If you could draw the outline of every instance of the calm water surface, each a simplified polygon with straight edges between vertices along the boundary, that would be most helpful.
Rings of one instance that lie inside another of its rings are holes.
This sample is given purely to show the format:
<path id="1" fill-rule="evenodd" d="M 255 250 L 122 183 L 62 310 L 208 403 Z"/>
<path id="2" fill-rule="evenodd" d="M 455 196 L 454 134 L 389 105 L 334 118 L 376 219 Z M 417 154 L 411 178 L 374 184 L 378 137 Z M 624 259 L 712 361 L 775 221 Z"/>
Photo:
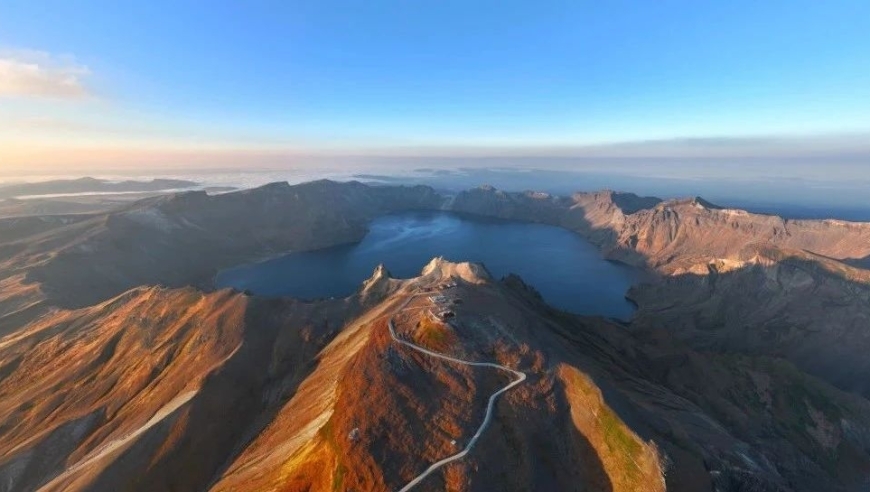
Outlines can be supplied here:
<path id="1" fill-rule="evenodd" d="M 514 272 L 536 288 L 551 305 L 579 314 L 595 314 L 626 319 L 633 313 L 633 306 L 623 297 L 628 288 L 643 277 L 639 270 L 603 260 L 596 248 L 572 232 L 552 226 L 471 218 L 444 212 L 414 212 L 384 216 L 372 221 L 368 235 L 359 243 L 310 252 L 295 253 L 259 263 L 240 266 L 220 272 L 216 280 L 218 287 L 232 287 L 267 296 L 290 296 L 299 298 L 342 297 L 353 293 L 379 263 L 384 263 L 393 276 L 404 278 L 417 276 L 425 264 L 438 255 L 449 260 L 480 262 L 497 278 Z"/>

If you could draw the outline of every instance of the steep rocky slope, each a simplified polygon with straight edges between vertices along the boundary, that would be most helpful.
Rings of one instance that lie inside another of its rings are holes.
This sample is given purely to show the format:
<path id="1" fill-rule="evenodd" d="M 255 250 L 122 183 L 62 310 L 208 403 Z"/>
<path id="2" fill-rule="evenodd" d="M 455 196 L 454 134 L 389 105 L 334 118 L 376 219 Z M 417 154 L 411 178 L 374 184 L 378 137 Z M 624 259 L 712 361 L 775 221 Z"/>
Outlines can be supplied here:
<path id="1" fill-rule="evenodd" d="M 663 201 L 612 192 L 578 193 L 569 198 L 531 193 L 505 193 L 489 188 L 481 188 L 462 193 L 453 203 L 457 210 L 525 221 L 529 213 L 539 220 L 574 230 L 599 246 L 607 257 L 645 267 L 659 273 L 659 280 L 633 288 L 630 297 L 640 306 L 632 326 L 638 329 L 666 327 L 693 347 L 725 353 L 764 354 L 786 358 L 802 369 L 847 390 L 870 396 L 870 368 L 867 364 L 870 272 L 859 267 L 870 254 L 870 224 L 830 220 L 790 220 L 718 207 L 700 199 Z"/>
<path id="2" fill-rule="evenodd" d="M 870 487 L 870 367 L 866 363 L 870 272 L 860 267 L 870 254 L 870 225 L 833 221 L 795 221 L 719 208 L 700 199 L 667 201 L 614 192 L 580 193 L 565 197 L 477 188 L 447 201 L 428 188 L 371 187 L 355 183 L 316 182 L 298 186 L 278 185 L 213 197 L 196 193 L 144 200 L 110 213 L 0 219 L 0 490 L 399 490 L 437 461 L 464 450 L 487 417 L 492 417 L 467 455 L 423 478 L 414 490 L 577 490 L 858 491 Z M 629 292 L 640 308 L 630 324 L 570 315 L 549 308 L 520 278 L 491 279 L 482 266 L 433 260 L 416 279 L 397 280 L 381 267 L 350 298 L 312 302 L 263 299 L 210 288 L 210 278 L 218 268 L 286 251 L 318 248 L 360 239 L 372 217 L 397 210 L 445 208 L 467 213 L 554 224 L 582 233 L 611 258 L 650 268 L 658 277 Z M 387 329 L 391 320 L 401 341 L 463 360 L 493 362 L 524 373 L 527 378 L 498 398 L 487 413 L 488 399 L 512 379 L 507 371 L 447 361 L 397 342 Z M 446 302 L 456 315 L 446 321 L 436 316 Z M 447 295 L 438 306 L 429 295 Z"/>
<path id="3" fill-rule="evenodd" d="M 3 316 L 20 310 L 23 305 L 82 307 L 103 301 L 136 286 L 155 284 L 178 287 L 188 285 L 210 287 L 212 276 L 221 268 L 288 251 L 315 249 L 359 240 L 365 235 L 367 222 L 380 214 L 411 209 L 431 209 L 440 206 L 441 198 L 430 189 L 422 187 L 371 187 L 358 183 L 341 183 L 318 181 L 295 186 L 279 183 L 241 192 L 210 196 L 203 192 L 194 192 L 140 201 L 114 212 L 89 216 L 65 216 L 58 220 L 34 218 L 0 220 L 0 230 L 8 226 L 10 233 L 0 237 L 0 280 L 6 287 L 0 297 L 0 334 L 12 328 L 19 319 L 4 324 Z"/>
<path id="4" fill-rule="evenodd" d="M 464 360 L 492 361 L 526 373 L 527 379 L 497 400 L 492 421 L 468 455 L 425 478 L 414 490 L 714 490 L 857 490 L 867 482 L 870 465 L 870 403 L 796 371 L 790 364 L 765 357 L 725 357 L 692 351 L 661 330 L 634 334 L 605 320 L 555 313 L 516 277 L 496 282 L 479 267 L 434 260 L 418 278 L 398 281 L 381 269 L 349 299 L 309 303 L 261 300 L 226 291 L 206 295 L 191 289 L 136 289 L 99 306 L 55 314 L 30 325 L 0 346 L 0 416 L 0 490 L 398 490 L 436 461 L 459 452 L 483 422 L 487 399 L 509 380 L 505 372 L 437 359 L 399 344 L 390 337 L 387 322 L 394 321 L 398 336 Z M 434 293 L 461 300 L 449 324 L 432 317 Z"/>
<path id="5" fill-rule="evenodd" d="M 694 347 L 728 353 L 764 354 L 788 359 L 803 370 L 826 380 L 843 389 L 870 396 L 870 362 L 866 354 L 870 353 L 870 308 L 870 272 L 803 251 L 778 249 L 767 246 L 744 251 L 745 261 L 735 265 L 710 264 L 708 272 L 700 274 L 687 273 L 665 278 L 656 283 L 634 287 L 629 295 L 641 306 L 632 324 L 637 330 L 664 326 Z"/>
<path id="6" fill-rule="evenodd" d="M 662 490 L 662 473 L 654 445 L 640 438 L 614 416 L 613 429 L 631 450 L 631 455 L 610 452 L 600 424 L 582 408 L 577 423 L 570 414 L 570 397 L 560 382 L 567 368 L 549 357 L 536 342 L 524 342 L 535 328 L 546 329 L 534 315 L 510 305 L 517 300 L 503 285 L 480 275 L 481 269 L 435 260 L 419 278 L 403 281 L 400 289 L 378 307 L 346 329 L 322 352 L 318 368 L 278 417 L 226 472 L 215 490 L 238 490 L 248 485 L 260 490 L 398 490 L 433 463 L 462 450 L 483 420 L 488 397 L 507 383 L 507 375 L 491 368 L 470 367 L 421 354 L 391 340 L 386 322 L 393 318 L 399 336 L 412 340 L 433 323 L 448 343 L 440 346 L 447 354 L 469 360 L 490 360 L 528 372 L 530 379 L 505 395 L 496 408 L 496 417 L 471 454 L 420 482 L 418 490 L 634 490 L 642 483 L 650 490 Z M 433 286 L 452 281 L 460 284 L 446 294 L 463 300 L 455 323 L 447 324 L 431 317 Z"/>
<path id="7" fill-rule="evenodd" d="M 288 301 L 263 301 L 227 291 L 205 294 L 192 289 L 137 288 L 100 305 L 72 311 L 60 311 L 32 323 L 0 344 L 0 490 L 203 490 L 231 456 L 270 422 L 276 409 L 311 370 L 317 350 L 342 327 L 344 318 L 363 309 L 357 298 L 314 305 Z"/>
<path id="8" fill-rule="evenodd" d="M 779 217 L 717 207 L 699 198 L 667 201 L 616 192 L 577 193 L 570 197 L 559 197 L 538 193 L 506 193 L 486 186 L 461 193 L 454 201 L 452 207 L 455 211 L 519 220 L 543 222 L 568 228 L 581 234 L 600 246 L 612 258 L 650 267 L 667 275 L 695 269 L 715 260 L 737 260 L 748 246 L 759 244 L 807 251 L 838 260 L 855 262 L 870 256 L 870 224 L 831 220 L 788 220 Z"/>

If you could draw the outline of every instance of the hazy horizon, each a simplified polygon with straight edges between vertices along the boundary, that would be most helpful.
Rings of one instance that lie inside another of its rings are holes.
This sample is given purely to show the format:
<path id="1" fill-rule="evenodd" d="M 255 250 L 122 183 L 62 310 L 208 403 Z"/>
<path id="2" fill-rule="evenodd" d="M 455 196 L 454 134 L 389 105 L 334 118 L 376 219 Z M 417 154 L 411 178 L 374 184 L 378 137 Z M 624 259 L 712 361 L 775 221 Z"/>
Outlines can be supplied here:
<path id="1" fill-rule="evenodd" d="M 209 169 L 139 170 L 135 172 L 93 172 L 86 175 L 114 181 L 166 178 L 194 181 L 199 189 L 252 188 L 275 182 L 300 183 L 320 179 L 331 179 L 339 181 L 357 180 L 369 183 L 403 185 L 423 184 L 448 192 L 456 192 L 486 184 L 508 191 L 533 190 L 565 195 L 580 191 L 614 190 L 656 196 L 664 199 L 700 196 L 719 205 L 779 215 L 789 218 L 835 218 L 857 221 L 870 221 L 870 206 L 866 199 L 866 191 L 870 185 L 870 169 L 849 173 L 848 165 L 834 169 L 835 173 L 827 175 L 816 166 L 806 165 L 802 170 L 789 165 L 787 177 L 777 172 L 776 166 L 733 165 L 723 164 L 713 167 L 698 166 L 695 161 L 673 162 L 666 168 L 647 168 L 637 164 L 613 162 L 604 169 L 597 160 L 582 167 L 547 169 L 533 166 L 542 162 L 538 159 L 517 162 L 515 167 L 499 166 L 503 159 L 484 159 L 476 161 L 477 166 L 467 166 L 468 160 L 445 159 L 431 160 L 400 161 L 401 167 L 368 165 L 358 168 L 310 166 L 244 170 L 234 169 Z M 0 188 L 5 184 L 81 178 L 83 174 L 25 175 L 0 179 Z M 850 174 L 849 180 L 836 177 L 840 173 Z M 62 195 L 32 196 L 58 199 Z"/>

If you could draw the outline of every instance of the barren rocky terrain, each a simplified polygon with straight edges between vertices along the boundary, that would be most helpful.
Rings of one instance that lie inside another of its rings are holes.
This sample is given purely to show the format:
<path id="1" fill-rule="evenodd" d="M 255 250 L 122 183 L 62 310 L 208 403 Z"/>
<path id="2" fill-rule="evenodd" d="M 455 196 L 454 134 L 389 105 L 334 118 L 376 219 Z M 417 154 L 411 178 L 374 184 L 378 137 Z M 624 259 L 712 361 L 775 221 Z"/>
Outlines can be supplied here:
<path id="1" fill-rule="evenodd" d="M 399 490 L 436 462 L 462 450 L 482 424 L 490 397 L 511 381 L 510 374 L 493 368 L 464 365 L 418 351 L 390 336 L 389 321 L 401 339 L 455 359 L 494 363 L 526 374 L 527 378 L 495 400 L 490 423 L 468 455 L 428 475 L 413 490 L 780 491 L 859 491 L 870 487 L 870 369 L 866 361 L 870 271 L 860 268 L 870 255 L 870 225 L 837 221 L 796 221 L 720 208 L 701 199 L 667 201 L 614 192 L 580 193 L 564 198 L 540 193 L 506 193 L 486 186 L 447 198 L 426 187 L 380 187 L 323 181 L 294 186 L 282 184 L 216 196 L 192 193 L 143 200 L 109 212 L 0 219 L 0 490 L 284 490 L 288 491 Z M 308 301 L 263 298 L 211 287 L 210 279 L 220 268 L 293 250 L 313 249 L 360 240 L 369 220 L 381 214 L 410 209 L 437 209 L 558 225 L 585 236 L 609 258 L 647 268 L 655 278 L 628 293 L 639 307 L 630 323 L 572 315 L 550 308 L 520 277 L 492 278 L 482 266 L 435 259 L 414 279 L 394 279 L 381 267 L 347 299 Z M 446 302 L 454 317 L 438 317 Z"/>

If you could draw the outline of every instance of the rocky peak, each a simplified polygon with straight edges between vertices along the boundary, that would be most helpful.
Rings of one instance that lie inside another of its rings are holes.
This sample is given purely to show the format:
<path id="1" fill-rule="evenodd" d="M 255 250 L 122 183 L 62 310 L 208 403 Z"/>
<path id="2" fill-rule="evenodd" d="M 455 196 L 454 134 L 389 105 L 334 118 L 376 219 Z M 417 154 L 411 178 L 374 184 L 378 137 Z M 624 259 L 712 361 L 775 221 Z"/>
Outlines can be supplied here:
<path id="1" fill-rule="evenodd" d="M 367 286 L 381 282 L 392 278 L 391 274 L 384 264 L 382 263 L 376 266 L 371 277 L 364 281 L 364 286 Z"/>
<path id="2" fill-rule="evenodd" d="M 454 263 L 441 257 L 435 257 L 422 269 L 421 276 L 434 276 L 440 278 L 458 278 L 470 283 L 477 284 L 488 283 L 492 278 L 490 274 L 482 264 L 467 262 Z"/>
<path id="3" fill-rule="evenodd" d="M 670 209 L 690 207 L 701 210 L 722 210 L 723 208 L 708 201 L 699 196 L 694 196 L 694 197 L 671 199 L 672 200 L 663 201 L 658 205 L 661 207 Z"/>
<path id="4" fill-rule="evenodd" d="M 707 209 L 712 209 L 717 210 L 723 208 L 716 205 L 706 200 L 699 196 L 696 196 L 691 199 L 691 203 L 697 207 Z"/>
<path id="5" fill-rule="evenodd" d="M 389 271 L 383 264 L 379 264 L 374 270 L 372 276 L 363 282 L 361 290 L 362 295 L 381 294 L 385 294 L 389 291 L 390 281 L 392 277 Z"/>

